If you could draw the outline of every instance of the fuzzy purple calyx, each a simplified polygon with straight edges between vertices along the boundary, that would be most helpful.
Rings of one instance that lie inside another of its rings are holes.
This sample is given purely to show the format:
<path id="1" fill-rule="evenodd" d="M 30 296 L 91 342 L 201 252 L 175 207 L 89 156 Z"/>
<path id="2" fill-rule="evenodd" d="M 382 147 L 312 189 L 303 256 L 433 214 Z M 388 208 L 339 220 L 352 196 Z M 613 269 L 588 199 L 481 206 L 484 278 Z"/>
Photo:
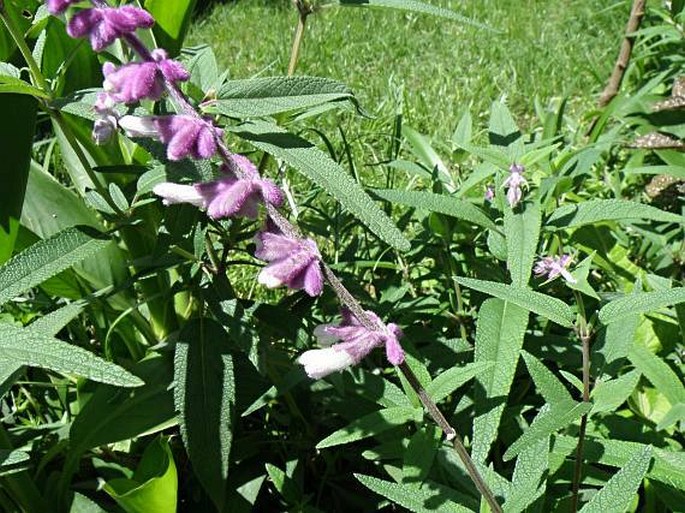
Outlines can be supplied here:
<path id="1" fill-rule="evenodd" d="M 316 244 L 313 240 L 290 236 L 268 229 L 257 234 L 255 240 L 257 247 L 255 253 L 256 257 L 269 263 L 259 273 L 258 282 L 270 288 L 275 288 L 284 285 L 295 290 L 304 289 L 306 293 L 313 297 L 321 295 L 324 282 L 321 267 L 321 255 Z"/>
<path id="2" fill-rule="evenodd" d="M 67 26 L 67 33 L 74 38 L 88 37 L 93 49 L 98 52 L 103 50 L 119 38 L 135 32 L 138 28 L 151 28 L 154 24 L 154 18 L 145 10 L 135 7 L 126 5 L 118 8 L 104 7 L 91 8 L 80 11 L 71 18 Z"/>
<path id="3" fill-rule="evenodd" d="M 153 61 L 127 64 L 118 68 L 111 63 L 105 63 L 103 67 L 103 74 L 105 78 L 103 87 L 118 103 L 132 104 L 144 99 L 159 100 L 165 92 L 167 83 L 172 84 L 190 79 L 190 73 L 179 63 L 169 58 L 164 50 L 158 49 L 152 52 Z"/>
<path id="4" fill-rule="evenodd" d="M 324 348 L 307 351 L 298 358 L 298 362 L 303 365 L 308 376 L 317 379 L 357 364 L 375 348 L 385 346 L 386 356 L 389 362 L 394 365 L 399 365 L 403 363 L 405 358 L 399 340 L 403 336 L 401 329 L 394 323 L 384 324 L 377 315 L 370 311 L 365 311 L 367 318 L 372 324 L 373 328 L 366 326 L 346 308 L 342 310 L 342 322 L 338 325 L 322 325 L 317 327 L 314 332 L 320 343 Z"/>

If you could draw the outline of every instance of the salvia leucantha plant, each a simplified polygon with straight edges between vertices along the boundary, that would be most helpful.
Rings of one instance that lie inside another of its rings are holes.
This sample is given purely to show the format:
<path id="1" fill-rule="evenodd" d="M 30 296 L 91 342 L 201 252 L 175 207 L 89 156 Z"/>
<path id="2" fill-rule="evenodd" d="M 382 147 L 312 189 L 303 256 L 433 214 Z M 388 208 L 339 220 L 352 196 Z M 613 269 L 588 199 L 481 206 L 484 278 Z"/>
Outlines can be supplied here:
<path id="1" fill-rule="evenodd" d="M 48 512 L 114 511 L 163 513 L 177 511 L 375 511 L 680 511 L 685 503 L 683 336 L 685 330 L 682 204 L 649 205 L 640 199 L 638 175 L 681 173 L 685 168 L 673 153 L 659 153 L 650 171 L 650 150 L 626 146 L 620 117 L 629 93 L 619 95 L 607 108 L 586 144 L 571 143 L 563 132 L 563 111 L 536 106 L 543 127 L 524 137 L 502 101 L 493 104 L 486 146 L 474 135 L 470 115 L 464 115 L 452 139 L 456 167 L 447 166 L 425 137 L 395 119 L 393 146 L 403 134 L 416 163 L 393 151 L 388 172 L 408 171 L 403 187 L 367 190 L 342 167 L 328 138 L 328 154 L 291 130 L 334 108 L 365 113 L 350 90 L 335 80 L 294 75 L 308 19 L 331 5 L 294 1 L 298 17 L 287 76 L 232 80 L 221 74 L 208 47 L 179 51 L 194 1 L 113 5 L 103 0 L 51 0 L 20 5 L 0 0 L 5 58 L 0 85 L 6 153 L 0 277 L 0 391 L 3 397 L 0 433 L 0 501 L 3 511 Z M 450 11 L 414 1 L 338 1 L 335 5 L 394 7 L 468 22 Z M 651 93 L 678 75 L 669 70 L 641 87 Z M 329 193 L 344 210 L 305 189 L 310 182 Z M 682 5 L 663 15 L 677 28 L 682 20 Z M 680 118 L 667 125 L 677 135 Z"/>

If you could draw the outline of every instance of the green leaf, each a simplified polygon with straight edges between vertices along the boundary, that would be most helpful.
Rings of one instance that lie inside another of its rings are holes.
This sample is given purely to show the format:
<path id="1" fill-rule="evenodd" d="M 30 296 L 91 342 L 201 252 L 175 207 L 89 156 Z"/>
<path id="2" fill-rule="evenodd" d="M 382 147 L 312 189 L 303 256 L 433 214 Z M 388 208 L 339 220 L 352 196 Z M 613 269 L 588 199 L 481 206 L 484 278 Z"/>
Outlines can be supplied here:
<path id="1" fill-rule="evenodd" d="M 409 191 L 389 189 L 372 189 L 373 194 L 389 202 L 440 213 L 449 216 L 464 220 L 477 225 L 487 228 L 496 228 L 495 224 L 482 209 L 467 201 L 444 195 L 423 191 Z"/>
<path id="2" fill-rule="evenodd" d="M 494 101 L 491 106 L 491 111 L 489 123 L 489 141 L 492 148 L 503 150 L 508 158 L 508 162 L 503 169 L 508 169 L 509 165 L 519 161 L 522 156 L 524 149 L 524 145 L 522 135 L 511 113 L 505 104 L 501 101 Z"/>
<path id="3" fill-rule="evenodd" d="M 0 450 L 0 476 L 4 474 L 16 471 L 16 467 L 22 463 L 26 462 L 30 459 L 30 455 L 25 452 L 17 450 L 9 451 L 11 450 Z"/>
<path id="4" fill-rule="evenodd" d="M 438 180 L 442 183 L 448 193 L 453 193 L 457 189 L 449 170 L 437 153 L 432 147 L 428 139 L 422 134 L 414 130 L 406 125 L 402 125 L 402 134 L 407 138 L 411 145 L 413 152 L 424 166 L 428 168 L 431 172 L 436 171 Z"/>
<path id="5" fill-rule="evenodd" d="M 524 511 L 540 497 L 544 494 L 546 487 L 546 480 L 545 476 L 548 471 L 550 444 L 549 437 L 546 437 L 537 444 L 522 452 L 517 459 L 512 480 L 511 492 L 508 496 L 503 507 L 505 513 L 518 513 Z"/>
<path id="6" fill-rule="evenodd" d="M 581 513 L 624 513 L 633 500 L 652 460 L 652 449 L 650 445 L 643 449 L 635 452 L 627 462 L 585 506 L 581 509 Z"/>
<path id="7" fill-rule="evenodd" d="M 402 425 L 411 420 L 418 422 L 422 419 L 423 413 L 420 408 L 394 407 L 385 409 L 365 415 L 357 419 L 344 428 L 338 430 L 319 442 L 315 448 L 320 449 L 345 444 L 373 436 L 395 427 Z"/>
<path id="8" fill-rule="evenodd" d="M 48 239 L 37 242 L 10 260 L 0 268 L 0 305 L 1 305 L 42 282 L 101 250 L 109 243 L 109 239 L 97 238 L 101 235 L 93 230 L 73 227 L 65 230 Z"/>
<path id="9" fill-rule="evenodd" d="M 624 467 L 630 458 L 638 452 L 646 449 L 646 445 L 634 442 L 602 439 L 590 437 L 586 439 L 584 454 L 587 461 L 618 468 Z M 685 454 L 681 451 L 676 452 L 662 449 L 654 449 L 654 464 L 646 476 L 658 481 L 685 491 Z M 577 438 L 564 435 L 555 435 L 552 451 L 559 455 L 567 455 L 572 453 L 576 450 Z"/>
<path id="10" fill-rule="evenodd" d="M 623 319 L 628 316 L 655 311 L 666 307 L 685 302 L 685 287 L 668 289 L 636 294 L 630 294 L 610 302 L 602 307 L 599 313 L 599 320 L 604 324 L 608 324 Z"/>
<path id="11" fill-rule="evenodd" d="M 232 357 L 229 352 L 228 336 L 222 326 L 210 319 L 198 319 L 188 323 L 181 332 L 176 347 L 174 363 L 175 382 L 174 393 L 182 437 L 195 473 L 219 511 L 223 511 L 226 494 L 226 482 L 228 475 L 229 454 L 232 440 L 232 424 L 235 400 L 235 388 Z"/>
<path id="12" fill-rule="evenodd" d="M 627 357 L 633 345 L 637 331 L 640 319 L 639 315 L 633 314 L 622 318 L 621 322 L 615 322 L 607 325 L 604 334 L 602 347 L 598 352 L 604 356 L 606 364 L 610 364 L 617 360 Z"/>
<path id="13" fill-rule="evenodd" d="M 653 353 L 640 342 L 636 341 L 628 356 L 632 364 L 654 385 L 657 390 L 667 398 L 672 406 L 685 401 L 685 388 L 681 380 L 666 362 Z"/>
<path id="14" fill-rule="evenodd" d="M 528 283 L 536 255 L 540 231 L 541 219 L 540 207 L 538 203 L 526 203 L 523 212 L 514 213 L 511 209 L 506 209 L 504 219 L 504 230 L 506 235 L 507 251 L 507 264 L 512 280 L 512 285 L 520 287 L 526 287 Z"/>
<path id="15" fill-rule="evenodd" d="M 642 174 L 669 175 L 681 179 L 685 179 L 685 167 L 674 165 L 655 165 L 651 166 L 626 168 L 623 170 L 625 174 Z"/>
<path id="16" fill-rule="evenodd" d="M 145 0 L 144 5 L 145 9 L 152 14 L 155 19 L 155 23 L 153 30 L 158 46 L 167 50 L 172 56 L 177 55 L 181 48 L 191 21 L 194 8 L 196 4 L 196 0 Z"/>
<path id="17" fill-rule="evenodd" d="M 372 7 L 379 7 L 403 10 L 440 17 L 456 21 L 490 31 L 494 31 L 489 27 L 477 22 L 463 16 L 450 10 L 415 0 L 333 0 L 333 2 L 343 6 Z"/>
<path id="18" fill-rule="evenodd" d="M 73 501 L 69 513 L 107 513 L 107 511 L 101 508 L 99 505 L 92 501 L 87 497 L 79 493 L 75 493 Z"/>
<path id="19" fill-rule="evenodd" d="M 431 424 L 427 424 L 415 432 L 410 439 L 406 450 L 404 454 L 402 472 L 402 482 L 407 483 L 421 483 L 426 479 L 430 471 L 440 443 L 441 433 Z"/>
<path id="20" fill-rule="evenodd" d="M 542 395 L 546 402 L 553 406 L 560 404 L 567 404 L 572 401 L 571 395 L 561 382 L 545 365 L 532 355 L 526 351 L 522 351 L 521 353 L 538 392 Z"/>
<path id="21" fill-rule="evenodd" d="M 437 403 L 452 393 L 461 386 L 475 377 L 483 373 L 491 371 L 495 364 L 493 361 L 481 361 L 467 364 L 460 367 L 454 367 L 443 372 L 434 379 L 426 388 L 427 394 Z"/>
<path id="22" fill-rule="evenodd" d="M 275 487 L 285 500 L 290 503 L 296 503 L 301 495 L 295 482 L 282 470 L 274 465 L 267 463 L 265 467 L 269 476 Z M 286 470 L 291 465 L 286 464 Z"/>
<path id="23" fill-rule="evenodd" d="M 460 277 L 453 278 L 460 284 L 483 293 L 491 295 L 512 303 L 544 317 L 564 327 L 572 327 L 575 317 L 572 309 L 565 303 L 559 299 L 530 290 L 496 282 Z"/>
<path id="24" fill-rule="evenodd" d="M 577 204 L 565 205 L 554 211 L 547 221 L 547 226 L 558 228 L 571 228 L 601 222 L 612 221 L 652 220 L 662 222 L 685 223 L 685 217 L 663 211 L 655 207 L 632 201 L 613 199 L 605 200 L 591 200 Z"/>
<path id="25" fill-rule="evenodd" d="M 389 218 L 371 199 L 359 184 L 355 181 L 333 160 L 306 140 L 288 133 L 276 125 L 263 122 L 244 123 L 235 129 L 237 135 L 247 140 L 256 147 L 284 161 L 302 173 L 328 192 L 380 238 L 397 249 L 403 251 L 409 250 L 411 245 Z"/>
<path id="26" fill-rule="evenodd" d="M 113 479 L 105 484 L 104 489 L 118 504 L 127 513 L 176 513 L 178 484 L 177 472 L 172 453 L 167 440 L 163 438 L 158 438 L 147 447 L 134 474 L 131 479 Z"/>
<path id="27" fill-rule="evenodd" d="M 680 422 L 681 424 L 681 433 L 682 431 L 682 426 L 685 425 L 685 403 L 679 403 L 672 406 L 672 407 L 659 423 L 656 427 L 657 431 L 663 430 L 668 428 L 674 424 Z"/>
<path id="28" fill-rule="evenodd" d="M 588 402 L 574 403 L 576 402 L 567 402 L 556 406 L 543 408 L 528 429 L 508 448 L 503 457 L 506 462 L 558 430 L 567 426 L 589 412 L 592 408 L 592 404 Z"/>
<path id="29" fill-rule="evenodd" d="M 176 416 L 171 388 L 172 378 L 171 368 L 164 359 L 158 356 L 151 356 L 140 362 L 132 369 L 133 373 L 145 382 L 144 386 L 122 393 L 120 388 L 109 386 L 99 386 L 71 425 L 69 436 L 72 454 L 78 455 L 89 449 L 129 439 L 164 428 L 175 423 Z"/>
<path id="30" fill-rule="evenodd" d="M 0 265 L 11 257 L 15 244 L 27 183 L 32 151 L 32 146 L 35 133 L 36 118 L 38 103 L 34 98 L 11 94 L 13 95 L 0 95 L 0 111 L 3 117 L 3 121 L 0 125 L 0 139 L 3 143 L 3 164 L 0 168 L 0 221 Z"/>
<path id="31" fill-rule="evenodd" d="M 496 438 L 501 417 L 513 379 L 528 322 L 528 312 L 514 304 L 498 299 L 487 299 L 480 307 L 477 324 L 474 357 L 475 363 L 494 362 L 494 366 L 479 375 L 475 398 L 476 414 L 473 423 L 473 459 L 478 462 L 485 462 L 491 445 Z"/>
<path id="32" fill-rule="evenodd" d="M 41 89 L 35 87 L 21 79 L 16 77 L 5 75 L 0 75 L 0 94 L 26 95 L 38 98 L 48 99 L 49 95 Z"/>
<path id="33" fill-rule="evenodd" d="M 221 87 L 216 100 L 211 102 L 208 109 L 228 116 L 237 118 L 270 116 L 284 112 L 309 108 L 326 103 L 348 100 L 355 102 L 352 91 L 342 83 L 331 79 L 305 76 L 295 77 L 263 77 L 244 80 L 233 80 L 225 82 Z"/>
<path id="34" fill-rule="evenodd" d="M 34 331 L 29 328 L 21 328 L 8 324 L 0 324 L 0 351 L 2 359 L 17 365 L 23 365 L 47 369 L 66 374 L 73 374 L 85 377 L 94 381 L 125 387 L 138 387 L 144 384 L 141 380 L 124 369 L 110 362 L 104 360 L 84 349 Z"/>
<path id="35" fill-rule="evenodd" d="M 359 474 L 354 474 L 356 479 L 372 491 L 415 513 L 432 513 L 438 510 L 447 513 L 465 513 L 473 511 L 450 499 L 449 488 L 432 483 L 420 487 L 413 484 L 401 484 L 383 480 L 370 476 Z"/>
<path id="36" fill-rule="evenodd" d="M 592 392 L 593 407 L 592 414 L 596 413 L 614 411 L 627 400 L 638 383 L 641 373 L 639 369 L 636 369 L 613 380 L 598 382 Z"/>
<path id="37" fill-rule="evenodd" d="M 37 319 L 30 324 L 27 329 L 50 336 L 54 336 L 66 326 L 70 322 L 84 310 L 85 302 L 72 302 L 44 316 Z"/>

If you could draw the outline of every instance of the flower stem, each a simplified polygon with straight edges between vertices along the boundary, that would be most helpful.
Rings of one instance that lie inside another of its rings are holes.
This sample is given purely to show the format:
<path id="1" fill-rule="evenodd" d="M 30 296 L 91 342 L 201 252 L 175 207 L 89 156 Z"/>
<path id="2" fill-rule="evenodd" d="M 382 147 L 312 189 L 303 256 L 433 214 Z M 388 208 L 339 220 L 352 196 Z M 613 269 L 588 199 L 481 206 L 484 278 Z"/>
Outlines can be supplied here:
<path id="1" fill-rule="evenodd" d="M 437 406 L 424 389 L 409 366 L 406 361 L 398 366 L 410 385 L 417 394 L 422 404 L 436 424 L 442 429 L 448 441 L 452 441 L 454 449 L 465 466 L 468 473 L 474 484 L 488 504 L 493 513 L 502 513 L 502 509 L 494 495 L 481 475 L 472 459 L 464 446 L 462 439 L 455 429 L 451 426 Z"/>
<path id="2" fill-rule="evenodd" d="M 590 402 L 590 352 L 591 330 L 587 323 L 584 303 L 580 292 L 574 290 L 574 294 L 578 305 L 579 313 L 577 325 L 578 335 L 581 341 L 582 357 L 582 372 L 583 392 L 582 396 L 583 402 Z M 584 444 L 584 440 L 587 426 L 588 414 L 582 415 L 578 438 L 579 436 L 576 451 L 572 486 L 571 513 L 576 513 L 578 505 L 580 484 L 582 479 L 582 467 Z"/>

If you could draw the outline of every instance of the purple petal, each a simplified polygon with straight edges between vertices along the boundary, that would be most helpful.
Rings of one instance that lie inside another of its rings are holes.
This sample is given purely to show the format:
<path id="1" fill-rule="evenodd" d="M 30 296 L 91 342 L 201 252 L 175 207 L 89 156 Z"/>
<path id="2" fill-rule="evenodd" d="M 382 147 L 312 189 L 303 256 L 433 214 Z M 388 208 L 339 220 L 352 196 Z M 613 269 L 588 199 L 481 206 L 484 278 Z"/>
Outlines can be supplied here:
<path id="1" fill-rule="evenodd" d="M 304 274 L 304 289 L 310 296 L 314 297 L 318 296 L 322 293 L 324 282 L 322 273 L 319 262 L 318 260 L 314 260 L 307 267 Z"/>
<path id="2" fill-rule="evenodd" d="M 255 238 L 257 248 L 254 255 L 261 260 L 270 261 L 283 257 L 298 249 L 298 241 L 294 240 L 283 235 L 270 232 L 259 232 Z"/>

